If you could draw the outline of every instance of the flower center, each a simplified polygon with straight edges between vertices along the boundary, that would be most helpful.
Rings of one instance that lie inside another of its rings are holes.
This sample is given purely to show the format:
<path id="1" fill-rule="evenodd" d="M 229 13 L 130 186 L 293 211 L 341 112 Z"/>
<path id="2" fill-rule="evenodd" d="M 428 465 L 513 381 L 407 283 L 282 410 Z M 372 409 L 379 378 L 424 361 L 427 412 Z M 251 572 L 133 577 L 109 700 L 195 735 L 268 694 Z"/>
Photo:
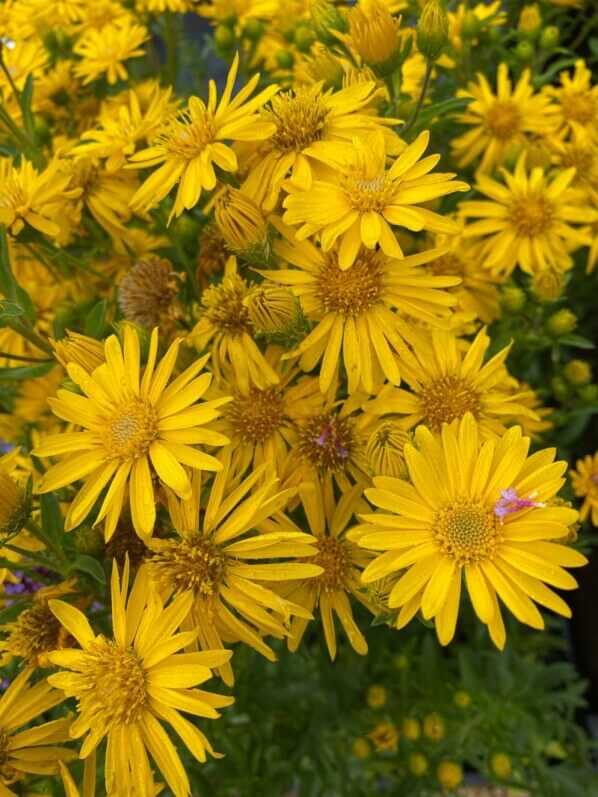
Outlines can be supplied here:
<path id="1" fill-rule="evenodd" d="M 134 399 L 117 407 L 113 416 L 107 420 L 103 438 L 104 447 L 109 457 L 123 460 L 134 459 L 146 455 L 151 445 L 156 439 L 158 435 L 156 413 L 152 405 L 145 401 L 138 399 Z"/>
<path id="2" fill-rule="evenodd" d="M 324 572 L 317 577 L 316 581 L 320 589 L 328 593 L 344 589 L 347 575 L 351 565 L 351 558 L 346 544 L 333 537 L 324 537 L 317 540 L 318 554 L 310 561 L 315 565 L 322 567 Z"/>
<path id="3" fill-rule="evenodd" d="M 497 547 L 499 539 L 496 518 L 492 510 L 482 505 L 476 504 L 466 500 L 461 500 L 439 511 L 435 520 L 434 537 L 439 544 L 442 552 L 454 559 L 459 566 L 466 564 L 479 562 L 493 557 Z"/>
<path id="4" fill-rule="evenodd" d="M 450 423 L 455 419 L 463 417 L 466 412 L 470 412 L 477 418 L 481 410 L 481 403 L 479 394 L 468 381 L 459 377 L 449 375 L 432 382 L 425 390 L 421 398 L 426 424 L 431 428 L 437 430 L 441 429 L 443 423 Z"/>
<path id="5" fill-rule="evenodd" d="M 71 636 L 53 614 L 45 603 L 34 604 L 21 612 L 16 622 L 10 624 L 10 633 L 5 643 L 7 649 L 10 654 L 20 657 L 33 666 L 46 666 L 47 662 L 44 662 L 44 654 L 54 650 L 70 647 L 73 641 Z"/>
<path id="6" fill-rule="evenodd" d="M 303 458 L 321 471 L 338 471 L 344 469 L 347 461 L 356 447 L 356 442 L 351 421 L 347 418 L 343 419 L 330 413 L 313 417 L 303 424 L 299 432 L 299 450 Z"/>
<path id="7" fill-rule="evenodd" d="M 263 115 L 276 125 L 276 131 L 270 139 L 271 146 L 281 152 L 302 151 L 313 143 L 322 139 L 327 117 L 330 110 L 325 106 L 320 97 L 313 97 L 313 90 L 301 86 L 294 92 L 283 92 L 272 99 L 271 108 L 267 108 L 262 111 Z"/>
<path id="8" fill-rule="evenodd" d="M 577 177 L 581 180 L 592 180 L 592 171 L 595 159 L 593 151 L 589 148 L 575 147 L 569 147 L 567 151 L 563 156 L 561 164 L 564 168 L 576 167 L 577 171 Z"/>
<path id="9" fill-rule="evenodd" d="M 381 284 L 384 271 L 378 254 L 373 251 L 361 250 L 352 266 L 345 270 L 341 270 L 335 255 L 329 255 L 320 269 L 317 277 L 318 295 L 326 312 L 337 312 L 346 315 L 357 315 L 367 312 L 378 300 L 381 290 Z"/>
<path id="10" fill-rule="evenodd" d="M 205 314 L 219 332 L 230 334 L 241 334 L 245 332 L 251 333 L 251 329 L 248 310 L 242 300 L 250 294 L 250 290 L 244 280 L 237 275 L 230 275 L 225 277 L 221 284 L 209 287 L 203 292 L 201 301 L 205 310 Z"/>
<path id="11" fill-rule="evenodd" d="M 370 174 L 371 169 L 362 168 L 355 174 L 348 175 L 343 181 L 343 185 L 346 196 L 353 209 L 359 212 L 373 211 L 380 212 L 387 206 L 394 189 L 392 181 L 388 181 L 384 171 L 374 174 Z"/>
<path id="12" fill-rule="evenodd" d="M 519 237 L 531 237 L 542 234 L 551 226 L 554 210 L 551 204 L 541 197 L 536 198 L 530 197 L 522 197 L 514 202 L 511 207 L 511 220 Z"/>
<path id="13" fill-rule="evenodd" d="M 123 649 L 110 640 L 101 638 L 90 646 L 86 694 L 85 699 L 95 707 L 96 713 L 101 712 L 103 719 L 115 725 L 132 724 L 138 720 L 147 703 L 146 677 L 141 662 L 132 649 Z"/>
<path id="14" fill-rule="evenodd" d="M 583 124 L 591 122 L 595 118 L 597 111 L 595 100 L 589 92 L 563 92 L 560 99 L 564 117 L 568 121 L 574 121 Z"/>
<path id="15" fill-rule="evenodd" d="M 512 101 L 497 101 L 489 111 L 486 118 L 486 124 L 489 131 L 495 138 L 502 140 L 508 140 L 519 130 L 520 124 L 520 117 L 519 112 L 516 106 Z"/>
<path id="16" fill-rule="evenodd" d="M 175 592 L 191 590 L 197 595 L 208 596 L 216 594 L 225 575 L 227 558 L 221 549 L 209 539 L 198 534 L 175 540 L 164 540 L 152 542 L 152 553 L 150 561 L 158 580 L 166 584 Z"/>
<path id="17" fill-rule="evenodd" d="M 280 426 L 284 418 L 284 407 L 281 393 L 275 388 L 266 390 L 252 390 L 247 396 L 236 392 L 233 400 L 227 408 L 227 412 L 235 433 L 239 437 L 246 443 L 266 442 Z"/>
<path id="18" fill-rule="evenodd" d="M 99 168 L 90 158 L 80 158 L 80 159 L 68 161 L 68 168 L 71 175 L 71 182 L 73 187 L 81 188 L 86 196 L 94 189 L 99 175 Z"/>
<path id="19" fill-rule="evenodd" d="M 463 278 L 465 271 L 465 267 L 462 260 L 455 254 L 451 252 L 449 252 L 437 258 L 430 264 L 429 269 L 434 275 L 445 276 L 457 276 Z"/>
<path id="20" fill-rule="evenodd" d="M 202 102 L 195 100 L 189 108 L 178 111 L 174 116 L 167 120 L 158 134 L 152 142 L 152 146 L 163 146 L 169 153 L 180 157 L 185 160 L 191 160 L 201 154 L 208 144 L 212 142 L 216 133 L 216 125 L 213 117 Z"/>

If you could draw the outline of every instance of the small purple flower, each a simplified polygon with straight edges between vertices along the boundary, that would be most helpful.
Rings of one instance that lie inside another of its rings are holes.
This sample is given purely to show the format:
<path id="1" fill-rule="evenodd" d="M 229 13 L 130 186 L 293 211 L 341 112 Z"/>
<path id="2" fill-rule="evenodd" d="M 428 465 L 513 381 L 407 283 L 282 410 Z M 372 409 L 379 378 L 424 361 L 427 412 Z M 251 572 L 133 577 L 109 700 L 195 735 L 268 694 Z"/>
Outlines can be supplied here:
<path id="1" fill-rule="evenodd" d="M 325 425 L 325 426 L 322 432 L 319 436 L 314 438 L 314 442 L 318 445 L 322 447 L 326 444 L 328 438 L 332 432 L 332 426 L 330 422 Z"/>
<path id="2" fill-rule="evenodd" d="M 501 497 L 495 504 L 494 512 L 502 524 L 506 516 L 523 509 L 533 507 L 538 508 L 542 508 L 546 507 L 546 503 L 533 500 L 535 493 L 530 494 L 530 497 L 526 498 L 518 497 L 515 487 L 511 487 L 501 491 Z"/>

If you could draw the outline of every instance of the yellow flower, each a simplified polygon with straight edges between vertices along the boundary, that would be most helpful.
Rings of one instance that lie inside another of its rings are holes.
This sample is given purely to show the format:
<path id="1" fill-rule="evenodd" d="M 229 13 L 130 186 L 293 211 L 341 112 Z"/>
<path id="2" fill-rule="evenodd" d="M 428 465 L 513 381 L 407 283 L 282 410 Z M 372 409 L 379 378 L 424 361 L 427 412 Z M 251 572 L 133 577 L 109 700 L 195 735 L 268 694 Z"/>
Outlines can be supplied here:
<path id="1" fill-rule="evenodd" d="M 373 250 L 378 244 L 386 255 L 399 259 L 404 256 L 390 225 L 404 227 L 413 231 L 428 230 L 453 234 L 459 232 L 456 223 L 417 205 L 457 191 L 468 191 L 468 184 L 452 180 L 453 174 L 428 174 L 439 161 L 440 156 L 432 156 L 419 160 L 429 143 L 429 132 L 422 132 L 414 142 L 406 147 L 390 168 L 386 170 L 386 152 L 382 132 L 365 139 L 354 139 L 352 159 L 338 165 L 335 180 L 315 180 L 310 190 L 293 190 L 283 203 L 286 210 L 282 220 L 289 225 L 302 224 L 297 233 L 297 239 L 302 240 L 319 232 L 323 251 L 328 252 L 340 237 L 338 258 L 341 269 L 348 269 L 353 264 L 362 245 Z"/>
<path id="2" fill-rule="evenodd" d="M 269 635 L 280 638 L 290 635 L 289 626 L 291 614 L 310 620 L 312 611 L 281 597 L 273 591 L 272 584 L 300 578 L 312 579 L 323 571 L 313 563 L 277 560 L 299 557 L 314 557 L 314 537 L 301 531 L 281 513 L 295 491 L 278 489 L 278 478 L 266 473 L 266 464 L 257 469 L 243 481 L 230 481 L 228 463 L 214 481 L 203 514 L 200 519 L 201 478 L 197 472 L 192 477 L 193 490 L 190 498 L 179 502 L 171 491 L 167 491 L 169 513 L 179 537 L 149 540 L 148 565 L 151 576 L 161 588 L 186 594 L 192 607 L 187 627 L 194 629 L 200 648 L 222 649 L 225 641 L 242 641 L 273 662 L 277 657 L 262 637 Z M 228 685 L 234 682 L 231 666 L 224 662 L 217 670 Z"/>
<path id="3" fill-rule="evenodd" d="M 221 650 L 190 653 L 177 653 L 195 639 L 196 632 L 174 634 L 190 611 L 192 599 L 190 594 L 178 596 L 165 608 L 143 571 L 138 574 L 129 593 L 129 566 L 125 565 L 121 584 L 116 563 L 113 562 L 111 585 L 113 638 L 95 634 L 84 614 L 70 604 L 57 600 L 50 601 L 51 610 L 79 644 L 81 649 L 56 651 L 48 656 L 61 671 L 48 677 L 49 682 L 77 701 L 77 716 L 70 729 L 71 738 L 86 737 L 80 749 L 80 758 L 88 758 L 107 736 L 105 771 L 106 791 L 120 795 L 136 794 L 140 797 L 153 797 L 154 786 L 148 751 L 175 797 L 187 797 L 190 791 L 188 778 L 176 748 L 160 722 L 168 722 L 195 758 L 202 762 L 206 760 L 206 751 L 214 755 L 211 745 L 203 734 L 178 712 L 184 711 L 196 716 L 215 718 L 220 716 L 216 710 L 231 704 L 234 699 L 194 688 L 212 677 L 212 670 L 228 661 L 231 652 Z"/>
<path id="4" fill-rule="evenodd" d="M 535 93 L 531 84 L 531 70 L 525 69 L 513 90 L 509 77 L 507 64 L 502 63 L 498 66 L 496 94 L 493 93 L 485 76 L 478 72 L 477 83 L 469 82 L 467 90 L 457 91 L 457 97 L 472 97 L 473 101 L 459 118 L 460 123 L 472 126 L 469 131 L 452 141 L 451 145 L 459 166 L 464 167 L 472 163 L 477 171 L 490 174 L 496 166 L 504 165 L 507 157 L 514 151 L 516 146 L 525 146 L 528 136 L 548 134 L 556 129 L 558 122 L 558 109 L 546 94 Z"/>
<path id="5" fill-rule="evenodd" d="M 389 751 L 390 752 L 396 752 L 398 748 L 399 735 L 396 727 L 393 722 L 383 721 L 376 725 L 368 735 L 368 737 L 372 742 L 376 751 L 381 752 Z"/>
<path id="6" fill-rule="evenodd" d="M 368 690 L 366 698 L 367 705 L 371 708 L 376 710 L 382 708 L 386 705 L 388 698 L 387 691 L 384 686 L 377 684 L 373 684 Z"/>
<path id="7" fill-rule="evenodd" d="M 145 54 L 141 46 L 149 37 L 148 29 L 126 17 L 113 24 L 105 25 L 101 30 L 91 29 L 82 35 L 73 48 L 74 53 L 81 57 L 81 61 L 75 65 L 75 75 L 83 79 L 84 86 L 103 76 L 112 86 L 119 80 L 127 80 L 128 74 L 124 62 L 131 58 L 139 57 Z"/>
<path id="8" fill-rule="evenodd" d="M 595 139 L 598 134 L 598 85 L 594 85 L 592 73 L 583 60 L 579 59 L 575 64 L 574 72 L 564 71 L 559 74 L 561 87 L 548 86 L 543 89 L 548 95 L 556 99 L 559 103 L 560 117 L 561 124 L 566 128 L 570 128 L 574 124 L 582 125 Z"/>
<path id="9" fill-rule="evenodd" d="M 361 112 L 370 103 L 377 89 L 374 81 L 366 81 L 335 92 L 323 90 L 322 81 L 310 87 L 300 86 L 295 89 L 279 93 L 261 112 L 263 118 L 275 126 L 273 135 L 256 148 L 257 161 L 244 184 L 244 190 L 267 210 L 272 210 L 276 205 L 281 188 L 288 177 L 289 185 L 308 191 L 314 179 L 328 173 L 327 167 L 334 167 L 342 153 L 350 153 L 353 136 L 365 136 L 377 129 L 382 129 L 388 147 L 397 152 L 398 137 L 390 131 L 384 132 L 383 126 L 393 124 L 396 120 L 382 118 Z"/>
<path id="10" fill-rule="evenodd" d="M 584 230 L 575 228 L 572 224 L 590 223 L 598 219 L 598 212 L 582 205 L 579 193 L 569 187 L 575 175 L 575 168 L 565 169 L 550 181 L 540 167 L 527 172 L 523 154 L 518 161 L 513 174 L 503 170 L 506 186 L 484 175 L 478 175 L 477 189 L 493 201 L 465 201 L 459 206 L 463 216 L 481 219 L 467 224 L 463 233 L 465 237 L 483 237 L 482 255 L 485 266 L 495 274 L 510 275 L 517 265 L 528 274 L 554 267 L 565 271 L 574 264 L 569 253 L 590 242 Z"/>
<path id="11" fill-rule="evenodd" d="M 26 223 L 43 234 L 53 238 L 60 234 L 60 227 L 50 219 L 56 207 L 66 200 L 77 196 L 79 192 L 75 190 L 69 190 L 69 178 L 61 174 L 61 163 L 54 159 L 43 171 L 38 172 L 28 160 L 22 158 L 19 166 L 14 166 L 10 159 L 0 159 L 0 223 L 5 225 L 13 235 L 18 235 L 23 229 Z"/>
<path id="12" fill-rule="evenodd" d="M 379 68 L 386 64 L 390 66 L 399 49 L 399 31 L 400 19 L 393 18 L 386 4 L 380 0 L 360 0 L 349 12 L 350 43 L 361 58 L 369 66 Z"/>
<path id="13" fill-rule="evenodd" d="M 576 470 L 570 470 L 570 476 L 573 489 L 576 496 L 584 498 L 580 513 L 580 518 L 583 522 L 590 516 L 592 525 L 598 527 L 598 451 L 593 455 L 588 454 L 582 459 L 577 460 Z"/>
<path id="14" fill-rule="evenodd" d="M 283 594 L 294 603 L 304 607 L 310 615 L 315 608 L 319 609 L 327 648 L 331 659 L 336 659 L 337 647 L 334 614 L 338 618 L 353 649 L 361 655 L 366 655 L 368 648 L 366 640 L 354 619 L 349 595 L 367 607 L 368 603 L 362 593 L 360 578 L 361 572 L 369 560 L 369 555 L 346 538 L 346 528 L 362 500 L 362 486 L 355 486 L 345 491 L 337 504 L 330 492 L 324 496 L 313 484 L 304 483 L 299 489 L 309 528 L 315 539 L 314 545 L 318 554 L 310 561 L 322 569 L 317 577 L 308 579 L 296 584 L 290 591 L 285 589 Z M 293 652 L 298 649 L 308 624 L 308 617 L 297 615 L 292 621 L 288 648 Z"/>
<path id="15" fill-rule="evenodd" d="M 443 716 L 436 712 L 426 715 L 423 720 L 423 733 L 426 738 L 432 741 L 440 741 L 446 736 L 446 725 Z"/>
<path id="16" fill-rule="evenodd" d="M 106 518 L 105 533 L 107 540 L 112 536 L 122 509 L 126 488 L 129 483 L 132 521 L 139 536 L 152 534 L 156 515 L 152 469 L 161 483 L 170 487 L 181 497 L 190 497 L 191 485 L 183 465 L 198 469 L 218 470 L 222 467 L 215 458 L 193 447 L 199 443 L 221 445 L 210 430 L 201 427 L 219 415 L 218 408 L 227 398 L 195 404 L 210 385 L 211 377 L 208 373 L 198 376 L 206 362 L 206 357 L 195 362 L 168 385 L 179 350 L 180 340 L 176 340 L 156 367 L 158 343 L 157 328 L 152 332 L 147 365 L 141 370 L 138 332 L 130 324 L 124 327 L 124 350 L 114 334 L 104 344 L 106 362 L 90 373 L 73 361 L 67 365 L 69 377 L 82 389 L 83 396 L 67 390 L 59 390 L 56 398 L 49 400 L 55 415 L 85 430 L 47 436 L 34 450 L 37 457 L 68 455 L 45 474 L 38 486 L 38 492 L 51 492 L 83 479 L 85 483 L 70 505 L 65 522 L 66 531 L 76 527 L 88 516 L 104 488 L 108 487 L 94 525 Z"/>
<path id="17" fill-rule="evenodd" d="M 575 580 L 563 567 L 579 567 L 588 561 L 580 553 L 554 541 L 567 537 L 569 525 L 576 520 L 577 512 L 552 501 L 562 486 L 566 462 L 554 462 L 555 449 L 540 450 L 528 458 L 529 438 L 523 438 L 519 426 L 509 430 L 499 439 L 483 440 L 472 414 L 467 414 L 462 420 L 443 427 L 441 438 L 420 425 L 415 434 L 415 445 L 405 449 L 410 482 L 386 477 L 374 478 L 374 488 L 364 491 L 368 500 L 384 512 L 362 515 L 363 525 L 351 533 L 363 547 L 381 552 L 361 576 L 365 584 L 392 575 L 397 579 L 389 594 L 388 607 L 398 610 L 396 627 L 404 627 L 421 608 L 424 618 L 434 620 L 439 641 L 446 646 L 454 636 L 463 578 L 477 617 L 486 625 L 496 646 L 503 649 L 506 635 L 497 595 L 518 620 L 534 628 L 544 629 L 544 621 L 534 601 L 568 618 L 570 607 L 545 584 L 562 589 L 576 588 Z"/>
<path id="18" fill-rule="evenodd" d="M 449 761 L 443 761 L 438 765 L 437 772 L 437 778 L 443 788 L 452 790 L 460 786 L 463 781 L 463 770 L 460 764 Z"/>
<path id="19" fill-rule="evenodd" d="M 70 720 L 66 718 L 55 720 L 19 731 L 18 729 L 30 724 L 33 719 L 63 702 L 64 697 L 58 690 L 54 689 L 43 679 L 32 685 L 29 681 L 34 669 L 27 667 L 17 675 L 0 698 L 0 793 L 5 797 L 10 797 L 22 792 L 11 790 L 8 786 L 26 774 L 41 775 L 58 774 L 58 761 L 63 760 L 68 761 L 75 757 L 73 751 L 55 745 L 68 740 Z"/>
<path id="20" fill-rule="evenodd" d="M 298 268 L 266 270 L 259 272 L 273 282 L 289 285 L 300 302 L 307 320 L 317 325 L 300 343 L 291 356 L 299 356 L 301 368 L 309 371 L 322 359 L 319 375 L 320 390 L 325 394 L 334 379 L 342 356 L 347 374 L 349 394 L 361 389 L 369 393 L 385 378 L 394 384 L 400 383 L 400 357 L 405 348 L 404 338 L 410 331 L 406 316 L 436 325 L 446 324 L 456 300 L 444 289 L 458 284 L 458 278 L 428 275 L 419 267 L 441 254 L 443 250 L 433 250 L 396 260 L 370 249 L 359 249 L 351 268 L 343 269 L 341 261 L 341 249 L 324 252 L 308 241 L 297 242 L 293 237 L 293 231 L 274 221 L 284 238 L 274 246 L 277 255 Z"/>
<path id="21" fill-rule="evenodd" d="M 225 172 L 236 172 L 238 168 L 237 157 L 226 141 L 258 141 L 269 137 L 275 130 L 275 126 L 255 112 L 277 92 L 278 86 L 270 86 L 249 100 L 259 80 L 259 74 L 255 74 L 232 100 L 232 92 L 237 77 L 239 58 L 237 53 L 228 75 L 224 91 L 218 105 L 215 82 L 211 80 L 207 106 L 199 97 L 191 97 L 187 107 L 168 119 L 150 141 L 150 146 L 130 158 L 132 168 L 152 167 L 162 164 L 142 185 L 131 200 L 131 206 L 136 210 L 146 210 L 161 201 L 177 183 L 178 187 L 171 215 L 179 216 L 184 210 L 194 207 L 199 201 L 202 190 L 210 191 L 217 185 L 214 164 Z"/>
<path id="22" fill-rule="evenodd" d="M 513 394 L 507 381 L 509 376 L 504 363 L 511 346 L 504 348 L 484 364 L 484 358 L 491 341 L 484 328 L 480 331 L 463 356 L 460 350 L 460 340 L 451 332 L 439 330 L 413 335 L 413 351 L 405 354 L 402 363 L 402 377 L 412 390 L 387 386 L 383 387 L 376 398 L 364 405 L 365 411 L 378 415 L 392 414 L 403 429 L 410 429 L 423 422 L 430 430 L 440 431 L 443 425 L 470 413 L 476 418 L 483 438 L 499 436 L 505 431 L 504 418 L 509 415 L 526 414 L 536 418 L 535 414 L 517 401 L 519 395 Z"/>

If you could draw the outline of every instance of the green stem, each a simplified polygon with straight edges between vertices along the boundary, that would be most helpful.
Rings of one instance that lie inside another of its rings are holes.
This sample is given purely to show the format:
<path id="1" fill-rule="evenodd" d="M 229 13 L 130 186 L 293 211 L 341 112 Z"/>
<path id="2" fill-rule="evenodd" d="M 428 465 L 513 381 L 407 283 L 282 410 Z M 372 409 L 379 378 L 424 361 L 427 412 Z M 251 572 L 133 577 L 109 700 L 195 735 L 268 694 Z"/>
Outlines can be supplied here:
<path id="1" fill-rule="evenodd" d="M 55 360 L 52 358 L 41 358 L 22 356 L 17 355 L 9 353 L 10 352 L 0 351 L 0 357 L 7 359 L 25 362 L 46 363 L 52 362 Z"/>
<path id="2" fill-rule="evenodd" d="M 35 346 L 43 351 L 53 359 L 53 352 L 47 341 L 35 332 L 32 328 L 27 325 L 20 319 L 16 319 L 6 326 L 8 326 L 23 337 L 25 338 Z"/>
<path id="3" fill-rule="evenodd" d="M 401 137 L 404 137 L 413 127 L 418 117 L 425 98 L 430 80 L 433 65 L 433 61 L 427 61 L 426 68 L 426 72 L 416 107 L 411 118 L 405 127 L 400 132 Z"/>

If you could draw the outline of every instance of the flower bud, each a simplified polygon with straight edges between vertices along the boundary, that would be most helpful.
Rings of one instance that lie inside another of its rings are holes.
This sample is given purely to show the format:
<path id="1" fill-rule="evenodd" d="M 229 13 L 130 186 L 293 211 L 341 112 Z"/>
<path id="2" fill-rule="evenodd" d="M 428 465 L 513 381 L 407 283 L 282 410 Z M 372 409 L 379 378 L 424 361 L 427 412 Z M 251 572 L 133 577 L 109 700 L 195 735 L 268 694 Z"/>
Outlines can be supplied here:
<path id="1" fill-rule="evenodd" d="M 440 714 L 434 712 L 424 717 L 423 723 L 423 733 L 425 737 L 432 741 L 439 741 L 443 739 L 446 732 L 446 728 L 444 720 Z"/>
<path id="2" fill-rule="evenodd" d="M 550 52 L 558 45 L 560 38 L 560 32 L 557 26 L 551 25 L 543 29 L 540 38 L 540 47 L 542 50 Z"/>
<path id="3" fill-rule="evenodd" d="M 288 50 L 280 49 L 275 53 L 275 57 L 278 64 L 280 68 L 285 69 L 291 69 L 293 65 L 294 61 L 293 56 Z"/>
<path id="4" fill-rule="evenodd" d="M 373 69 L 380 76 L 389 75 L 395 70 L 400 53 L 399 40 L 399 21 L 394 18 L 381 0 L 361 0 L 351 11 L 349 17 L 350 33 L 353 46 L 364 62 Z"/>
<path id="5" fill-rule="evenodd" d="M 523 63 L 528 63 L 533 59 L 535 52 L 532 43 L 526 40 L 521 40 L 517 45 L 515 49 L 515 55 L 518 60 Z"/>
<path id="6" fill-rule="evenodd" d="M 473 11 L 468 10 L 464 15 L 461 27 L 461 34 L 464 39 L 474 39 L 479 33 L 481 28 L 479 19 Z"/>
<path id="7" fill-rule="evenodd" d="M 554 301 L 561 296 L 564 286 L 564 280 L 562 272 L 555 269 L 545 269 L 534 274 L 531 283 L 531 290 L 535 297 L 544 302 Z"/>
<path id="8" fill-rule="evenodd" d="M 518 29 L 523 36 L 531 41 L 535 41 L 540 33 L 542 25 L 542 16 L 538 6 L 535 2 L 534 4 L 524 6 L 520 11 Z"/>
<path id="9" fill-rule="evenodd" d="M 330 46 L 338 41 L 333 31 L 347 32 L 349 27 L 348 20 L 346 16 L 342 14 L 340 10 L 329 2 L 315 2 L 310 9 L 311 20 L 316 34 L 319 40 L 325 44 Z"/>
<path id="10" fill-rule="evenodd" d="M 581 388 L 579 392 L 579 396 L 582 402 L 588 405 L 598 403 L 598 384 L 588 384 Z"/>
<path id="11" fill-rule="evenodd" d="M 516 286 L 507 286 L 501 291 L 500 303 L 502 308 L 508 313 L 515 315 L 522 311 L 526 303 L 526 296 L 524 291 L 520 288 Z"/>
<path id="12" fill-rule="evenodd" d="M 31 514 L 31 501 L 30 492 L 20 487 L 5 468 L 0 465 L 0 540 L 3 544 L 18 534 L 26 524 Z"/>
<path id="13" fill-rule="evenodd" d="M 370 743 L 366 738 L 360 737 L 362 738 L 355 739 L 352 744 L 352 752 L 355 757 L 362 760 L 366 759 L 370 757 L 372 752 L 372 748 Z"/>
<path id="14" fill-rule="evenodd" d="M 512 772 L 512 763 L 510 758 L 507 754 L 498 752 L 492 755 L 490 759 L 490 768 L 493 775 L 497 778 L 503 780 L 509 778 Z"/>
<path id="15" fill-rule="evenodd" d="M 577 359 L 574 359 L 567 363 L 563 371 L 565 377 L 573 386 L 582 386 L 587 384 L 591 381 L 592 373 L 591 368 L 588 362 Z"/>
<path id="16" fill-rule="evenodd" d="M 453 701 L 456 706 L 462 709 L 468 708 L 471 704 L 471 697 L 469 693 L 463 690 L 459 690 L 454 693 L 453 697 Z"/>
<path id="17" fill-rule="evenodd" d="M 426 0 L 417 24 L 416 38 L 418 49 L 429 61 L 436 61 L 448 41 L 448 15 L 440 0 Z"/>
<path id="18" fill-rule="evenodd" d="M 257 204 L 246 194 L 238 189 L 230 187 L 217 200 L 215 208 L 215 222 L 229 248 L 235 253 L 246 253 L 254 249 L 263 247 L 267 238 L 267 230 L 266 219 Z"/>
<path id="19" fill-rule="evenodd" d="M 222 52 L 226 52 L 231 50 L 235 42 L 235 37 L 234 33 L 230 28 L 223 25 L 219 25 L 214 32 L 214 41 L 217 48 Z"/>
<path id="20" fill-rule="evenodd" d="M 569 387 L 566 383 L 562 378 L 557 376 L 551 379 L 551 389 L 554 397 L 559 401 L 565 401 L 569 396 L 570 391 Z"/>
<path id="21" fill-rule="evenodd" d="M 242 302 L 247 308 L 249 319 L 258 337 L 263 336 L 270 342 L 289 348 L 305 334 L 305 319 L 298 300 L 289 288 L 270 285 L 256 287 Z"/>
<path id="22" fill-rule="evenodd" d="M 450 789 L 455 789 L 463 782 L 463 771 L 461 766 L 456 763 L 448 761 L 442 761 L 437 768 L 437 778 L 443 788 Z"/>
<path id="23" fill-rule="evenodd" d="M 58 341 L 51 340 L 51 344 L 53 348 L 56 359 L 66 368 L 69 363 L 73 362 L 83 368 L 90 373 L 105 361 L 104 347 L 101 342 L 76 332 L 67 331 L 65 337 Z"/>
<path id="24" fill-rule="evenodd" d="M 411 442 L 411 436 L 401 428 L 397 422 L 391 421 L 383 421 L 372 433 L 367 444 L 366 458 L 375 476 L 389 476 L 402 479 L 407 478 L 408 473 L 404 455 L 404 446 Z"/>
<path id="25" fill-rule="evenodd" d="M 315 40 L 315 34 L 308 25 L 302 24 L 295 29 L 293 39 L 295 45 L 300 52 L 305 53 L 309 51 Z"/>
<path id="26" fill-rule="evenodd" d="M 420 738 L 421 732 L 421 727 L 419 721 L 414 718 L 405 718 L 402 723 L 401 730 L 402 735 L 407 739 L 411 741 L 416 741 Z"/>
<path id="27" fill-rule="evenodd" d="M 556 338 L 570 334 L 577 327 L 577 317 L 568 309 L 565 308 L 558 311 L 549 317 L 546 323 L 546 330 L 549 335 Z"/>
<path id="28" fill-rule="evenodd" d="M 264 32 L 264 25 L 262 21 L 256 18 L 252 18 L 248 20 L 243 29 L 243 36 L 251 41 L 259 41 Z"/>
<path id="29" fill-rule="evenodd" d="M 376 684 L 371 686 L 368 690 L 366 700 L 369 707 L 376 710 L 382 708 L 386 703 L 388 698 L 387 691 L 384 686 Z"/>
<path id="30" fill-rule="evenodd" d="M 428 770 L 428 762 L 425 756 L 420 753 L 414 753 L 409 756 L 408 765 L 410 773 L 417 777 L 422 777 Z"/>

